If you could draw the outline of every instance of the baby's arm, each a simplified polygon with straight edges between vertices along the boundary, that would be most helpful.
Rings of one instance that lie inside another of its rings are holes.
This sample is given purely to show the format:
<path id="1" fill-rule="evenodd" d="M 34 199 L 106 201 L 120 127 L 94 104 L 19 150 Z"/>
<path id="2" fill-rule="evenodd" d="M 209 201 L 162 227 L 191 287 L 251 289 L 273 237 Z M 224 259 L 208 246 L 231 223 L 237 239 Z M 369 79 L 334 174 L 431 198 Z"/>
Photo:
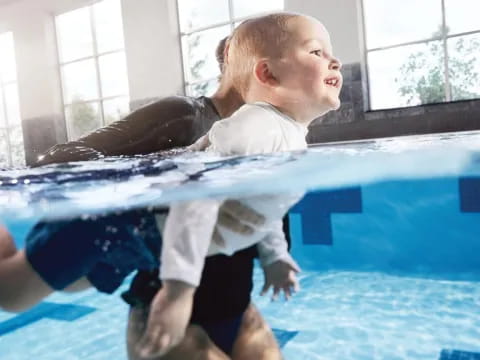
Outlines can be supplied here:
<path id="1" fill-rule="evenodd" d="M 261 295 L 265 295 L 272 286 L 273 288 L 273 294 L 272 299 L 276 299 L 281 290 L 283 290 L 287 299 L 292 295 L 292 291 L 296 292 L 300 289 L 295 274 L 301 271 L 298 264 L 294 261 L 289 252 L 282 225 L 282 220 L 272 222 L 272 229 L 257 245 L 260 261 L 264 270 L 265 281 L 262 290 Z"/>
<path id="2" fill-rule="evenodd" d="M 162 246 L 160 276 L 162 280 L 173 280 L 182 281 L 196 287 L 200 282 L 201 274 L 216 222 L 221 201 L 217 199 L 203 199 L 174 204 L 170 208 L 163 234 L 163 242 Z"/>

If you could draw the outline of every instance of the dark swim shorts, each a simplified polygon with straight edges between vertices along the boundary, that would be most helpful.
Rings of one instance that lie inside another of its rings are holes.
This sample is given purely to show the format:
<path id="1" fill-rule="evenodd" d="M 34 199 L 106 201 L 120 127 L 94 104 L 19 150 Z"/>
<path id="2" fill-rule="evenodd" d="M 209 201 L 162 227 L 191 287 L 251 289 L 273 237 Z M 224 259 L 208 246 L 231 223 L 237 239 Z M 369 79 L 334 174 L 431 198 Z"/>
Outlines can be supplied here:
<path id="1" fill-rule="evenodd" d="M 161 237 L 155 221 L 155 211 L 145 210 L 131 210 L 125 212 L 107 215 L 94 216 L 50 222 L 40 222 L 30 232 L 26 241 L 26 254 L 28 260 L 36 272 L 55 290 L 61 290 L 82 277 L 86 276 L 95 288 L 102 292 L 113 293 L 122 283 L 126 276 L 137 269 L 152 270 L 158 268 L 161 245 Z"/>

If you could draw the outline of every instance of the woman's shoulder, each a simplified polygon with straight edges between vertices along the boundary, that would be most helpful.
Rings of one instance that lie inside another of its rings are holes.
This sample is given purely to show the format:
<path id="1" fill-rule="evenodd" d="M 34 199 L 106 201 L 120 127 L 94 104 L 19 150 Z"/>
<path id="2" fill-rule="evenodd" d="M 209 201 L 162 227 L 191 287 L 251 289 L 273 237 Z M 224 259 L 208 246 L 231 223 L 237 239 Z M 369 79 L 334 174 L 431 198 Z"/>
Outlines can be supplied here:
<path id="1" fill-rule="evenodd" d="M 133 115 L 137 113 L 154 112 L 162 113 L 166 111 L 170 114 L 179 112 L 182 113 L 195 112 L 198 107 L 203 105 L 199 100 L 199 99 L 187 96 L 175 95 L 171 96 L 165 97 L 151 101 L 138 108 L 133 111 L 130 115 Z"/>
<path id="2" fill-rule="evenodd" d="M 134 112 L 138 111 L 153 110 L 159 111 L 176 109 L 177 110 L 186 112 L 190 111 L 191 112 L 197 111 L 206 107 L 212 107 L 212 104 L 209 98 L 203 96 L 201 97 L 193 97 L 181 95 L 173 95 L 150 101 L 134 110 Z"/>

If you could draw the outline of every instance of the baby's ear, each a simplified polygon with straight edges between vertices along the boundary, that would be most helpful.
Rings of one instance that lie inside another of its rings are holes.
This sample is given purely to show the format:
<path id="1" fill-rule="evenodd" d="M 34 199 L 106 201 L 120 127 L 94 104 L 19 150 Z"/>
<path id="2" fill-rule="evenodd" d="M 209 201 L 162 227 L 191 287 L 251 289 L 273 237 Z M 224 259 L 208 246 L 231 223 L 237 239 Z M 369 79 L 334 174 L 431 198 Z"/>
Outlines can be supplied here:
<path id="1" fill-rule="evenodd" d="M 225 41 L 225 45 L 223 51 L 223 62 L 224 64 L 228 64 L 229 62 L 229 58 L 228 54 L 230 47 L 230 39 L 228 36 L 227 39 Z"/>
<path id="2" fill-rule="evenodd" d="M 268 86 L 274 86 L 278 84 L 278 82 L 273 73 L 269 62 L 268 59 L 260 59 L 255 63 L 254 68 L 254 75 L 256 79 L 260 84 Z"/>

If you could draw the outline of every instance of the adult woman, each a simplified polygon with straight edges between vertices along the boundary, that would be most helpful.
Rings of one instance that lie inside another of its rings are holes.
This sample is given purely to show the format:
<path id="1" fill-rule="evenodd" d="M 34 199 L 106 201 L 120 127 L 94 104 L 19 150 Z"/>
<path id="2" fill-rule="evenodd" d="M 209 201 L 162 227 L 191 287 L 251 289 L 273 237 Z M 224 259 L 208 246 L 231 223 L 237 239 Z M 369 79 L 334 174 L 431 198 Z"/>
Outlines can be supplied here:
<path id="1" fill-rule="evenodd" d="M 252 275 L 255 250 L 251 248 L 228 257 L 221 255 L 213 256 L 207 259 L 201 283 L 196 293 L 191 324 L 183 341 L 161 359 L 228 359 L 227 353 L 234 359 L 281 359 L 280 352 L 270 329 L 254 306 L 250 302 L 250 293 L 252 289 Z M 145 154 L 192 144 L 209 130 L 213 122 L 230 115 L 244 103 L 230 78 L 221 78 L 220 86 L 216 93 L 210 98 L 169 97 L 148 105 L 132 113 L 123 119 L 104 128 L 98 130 L 76 141 L 54 146 L 41 159 L 37 165 L 69 161 L 90 160 L 105 156 Z M 140 272 L 133 281 L 130 290 L 123 296 L 131 306 L 127 338 L 129 355 L 133 359 L 140 358 L 136 346 L 143 332 L 148 315 L 150 301 L 160 285 L 157 273 Z M 262 222 L 262 216 L 254 213 L 237 202 L 227 201 L 222 208 L 219 218 L 219 222 L 237 232 L 249 232 L 250 227 Z"/>

